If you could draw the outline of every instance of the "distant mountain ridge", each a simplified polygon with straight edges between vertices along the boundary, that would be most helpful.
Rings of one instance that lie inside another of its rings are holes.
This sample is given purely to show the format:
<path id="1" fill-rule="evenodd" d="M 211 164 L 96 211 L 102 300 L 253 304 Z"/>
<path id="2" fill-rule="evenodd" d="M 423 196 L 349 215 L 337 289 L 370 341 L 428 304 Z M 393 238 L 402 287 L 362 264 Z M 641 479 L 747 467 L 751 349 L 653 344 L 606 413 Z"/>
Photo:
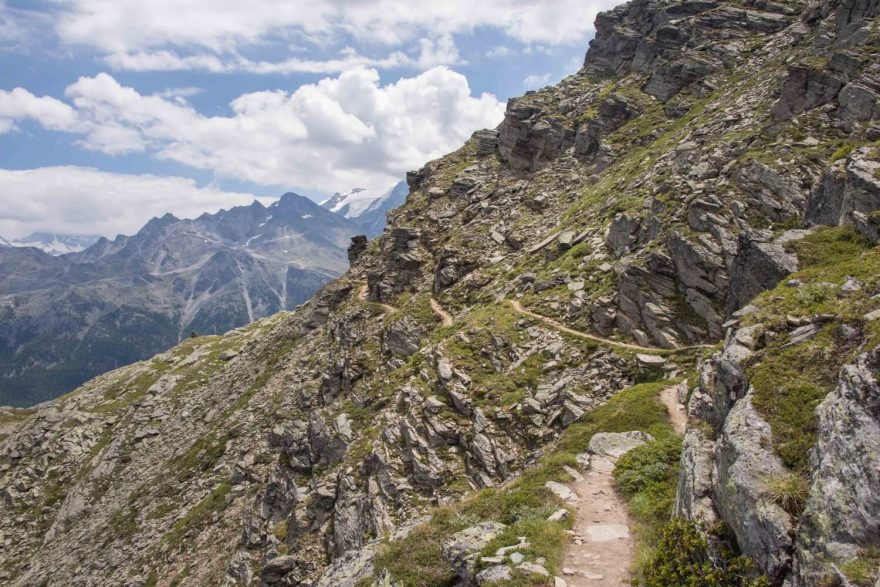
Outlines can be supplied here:
<path id="1" fill-rule="evenodd" d="M 27 236 L 18 239 L 8 240 L 0 237 L 0 246 L 29 247 L 37 248 L 51 255 L 58 255 L 82 251 L 96 242 L 100 237 L 96 235 L 71 235 L 46 232 L 34 232 Z"/>
<path id="2" fill-rule="evenodd" d="M 53 398 L 95 375 L 151 355 L 173 345 L 193 331 L 205 334 L 218 334 L 307 301 L 319 287 L 348 268 L 346 250 L 353 235 L 362 232 L 357 225 L 303 197 L 290 192 L 268 207 L 258 202 L 183 221 L 170 214 L 150 220 L 136 235 L 101 238 L 85 250 L 54 256 L 33 247 L 0 246 L 0 404 L 24 405 Z"/>

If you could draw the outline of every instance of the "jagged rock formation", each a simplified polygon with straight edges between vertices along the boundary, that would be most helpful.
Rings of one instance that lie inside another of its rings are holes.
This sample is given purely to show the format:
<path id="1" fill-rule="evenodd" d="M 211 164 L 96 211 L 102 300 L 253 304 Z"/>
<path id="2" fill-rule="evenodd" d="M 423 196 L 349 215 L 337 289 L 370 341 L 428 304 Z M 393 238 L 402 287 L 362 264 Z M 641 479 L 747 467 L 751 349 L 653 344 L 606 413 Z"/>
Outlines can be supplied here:
<path id="1" fill-rule="evenodd" d="M 41 410 L 2 414 L 2 578 L 12 584 L 164 584 L 172 582 L 278 585 L 392 584 L 396 579 L 374 563 L 384 536 L 409 528 L 433 507 L 456 503 L 473 490 L 508 483 L 553 449 L 561 433 L 631 384 L 692 366 L 693 346 L 724 341 L 720 353 L 706 352 L 691 383 L 676 513 L 726 524 L 739 547 L 775 585 L 845 585 L 859 559 L 870 567 L 878 533 L 876 345 L 880 337 L 876 212 L 878 133 L 872 90 L 878 50 L 876 1 L 718 3 L 711 0 L 637 0 L 601 15 L 582 71 L 553 87 L 513 100 L 499 129 L 478 132 L 460 150 L 410 173 L 407 204 L 390 214 L 390 229 L 374 243 L 354 242 L 351 269 L 303 306 L 220 338 L 197 338 L 154 360 L 105 375 Z M 469 579 L 476 570 L 468 557 L 502 527 L 474 519 L 471 531 L 435 548 L 445 571 Z M 673 351 L 669 359 L 657 359 L 614 341 Z M 554 322 L 516 311 L 505 297 Z M 454 318 L 445 327 L 431 301 Z"/>

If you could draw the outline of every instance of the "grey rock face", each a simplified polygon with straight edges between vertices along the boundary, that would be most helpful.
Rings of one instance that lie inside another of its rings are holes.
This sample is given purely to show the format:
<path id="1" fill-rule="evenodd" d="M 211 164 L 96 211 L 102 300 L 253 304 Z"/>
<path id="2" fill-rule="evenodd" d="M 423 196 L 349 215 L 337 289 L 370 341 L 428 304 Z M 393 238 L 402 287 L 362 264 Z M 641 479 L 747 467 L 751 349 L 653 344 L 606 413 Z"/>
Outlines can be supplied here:
<path id="1" fill-rule="evenodd" d="M 638 233 L 641 226 L 641 218 L 637 216 L 632 216 L 625 213 L 621 213 L 616 215 L 609 226 L 605 239 L 605 243 L 615 256 L 620 256 L 628 252 L 633 245 L 637 243 L 638 239 Z"/>
<path id="2" fill-rule="evenodd" d="M 351 238 L 351 244 L 347 250 L 347 256 L 350 263 L 354 263 L 366 249 L 368 241 L 366 235 L 356 235 Z"/>
<path id="3" fill-rule="evenodd" d="M 375 553 L 376 544 L 372 543 L 359 549 L 350 551 L 335 559 L 314 585 L 317 587 L 353 587 L 358 581 L 372 577 L 374 570 L 373 560 Z"/>
<path id="4" fill-rule="evenodd" d="M 575 138 L 575 151 L 577 155 L 588 158 L 593 158 L 599 153 L 601 136 L 609 134 L 620 128 L 630 120 L 637 117 L 640 112 L 629 100 L 616 94 L 612 95 L 600 104 L 597 117 L 588 121 L 583 127 L 579 129 Z"/>
<path id="5" fill-rule="evenodd" d="M 737 401 L 726 418 L 716 449 L 717 482 L 714 488 L 714 503 L 722 518 L 732 530 L 744 553 L 751 557 L 773 578 L 780 579 L 790 571 L 793 527 L 791 517 L 767 496 L 764 489 L 768 479 L 788 473 L 780 459 L 769 446 L 770 427 L 754 409 L 748 393 L 745 398 Z"/>
<path id="6" fill-rule="evenodd" d="M 702 80 L 718 68 L 717 64 L 705 58 L 691 57 L 683 57 L 679 59 L 654 69 L 650 78 L 643 88 L 644 92 L 664 102 L 681 92 L 684 88 Z"/>
<path id="7" fill-rule="evenodd" d="M 810 195 L 804 220 L 810 223 L 837 226 L 859 226 L 860 220 L 880 208 L 880 180 L 876 175 L 880 167 L 880 163 L 870 155 L 867 149 L 859 149 L 846 158 L 835 163 L 824 176 L 820 184 Z"/>
<path id="8" fill-rule="evenodd" d="M 543 112 L 538 106 L 529 104 L 528 98 L 509 101 L 505 118 L 499 128 L 498 150 L 503 160 L 507 162 L 511 168 L 522 171 L 535 171 L 558 156 L 567 149 L 574 145 L 575 131 L 551 117 L 542 116 Z"/>
<path id="9" fill-rule="evenodd" d="M 806 196 L 800 188 L 792 182 L 790 177 L 783 176 L 766 165 L 757 162 L 753 162 L 738 169 L 734 175 L 733 180 L 767 217 L 777 222 L 781 222 L 799 217 L 803 212 L 806 202 Z"/>
<path id="10" fill-rule="evenodd" d="M 727 306 L 727 312 L 731 313 L 746 304 L 759 293 L 773 287 L 787 275 L 797 270 L 797 259 L 795 255 L 786 251 L 783 240 L 778 239 L 771 241 L 763 240 L 765 236 L 751 232 L 743 232 L 739 238 L 739 250 L 730 275 L 730 288 Z"/>
<path id="11" fill-rule="evenodd" d="M 880 434 L 880 389 L 876 377 L 880 356 L 876 351 L 858 356 L 855 362 L 844 366 L 841 370 L 837 387 L 817 408 L 818 423 L 817 442 L 811 455 L 812 476 L 809 496 L 801 519 L 795 551 L 794 586 L 815 585 L 833 573 L 832 564 L 840 565 L 860 555 L 864 549 L 880 547 Z"/>
<path id="12" fill-rule="evenodd" d="M 477 142 L 477 153 L 478 157 L 486 157 L 495 154 L 498 144 L 499 133 L 495 130 L 479 130 L 474 133 L 473 137 Z"/>
<path id="13" fill-rule="evenodd" d="M 712 498 L 714 479 L 713 475 L 714 463 L 715 442 L 705 437 L 704 433 L 697 428 L 691 428 L 686 431 L 680 464 L 678 485 L 674 510 L 674 515 L 694 520 L 698 519 L 703 520 L 710 524 L 718 520 Z"/>
<path id="14" fill-rule="evenodd" d="M 844 81 L 828 73 L 803 66 L 797 65 L 789 67 L 788 75 L 781 90 L 780 99 L 772 106 L 771 113 L 777 120 L 784 120 L 830 102 L 835 99 L 844 85 Z"/>

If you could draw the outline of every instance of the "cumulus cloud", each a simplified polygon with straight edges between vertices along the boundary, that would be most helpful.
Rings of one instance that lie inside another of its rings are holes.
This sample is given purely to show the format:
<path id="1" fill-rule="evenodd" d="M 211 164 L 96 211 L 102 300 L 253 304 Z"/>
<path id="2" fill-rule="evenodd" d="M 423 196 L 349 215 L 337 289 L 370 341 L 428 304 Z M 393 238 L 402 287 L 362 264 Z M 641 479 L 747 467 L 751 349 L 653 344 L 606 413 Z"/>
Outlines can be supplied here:
<path id="1" fill-rule="evenodd" d="M 0 90 L 0 134 L 16 129 L 15 120 L 34 120 L 47 129 L 63 131 L 74 131 L 77 126 L 77 114 L 70 106 L 61 101 L 51 97 L 38 97 L 22 88 L 16 88 L 11 91 Z"/>
<path id="2" fill-rule="evenodd" d="M 472 96 L 466 77 L 443 67 L 432 68 L 419 75 L 382 86 L 376 70 L 357 66 L 335 77 L 302 86 L 290 93 L 281 90 L 246 93 L 231 101 L 229 116 L 205 116 L 188 104 L 183 96 L 143 95 L 106 74 L 81 78 L 64 91 L 69 104 L 50 97 L 37 97 L 20 88 L 0 95 L 0 123 L 12 124 L 28 117 L 50 129 L 73 133 L 83 148 L 108 154 L 144 153 L 212 172 L 217 178 L 231 178 L 268 186 L 297 186 L 305 189 L 330 192 L 352 186 L 379 188 L 395 183 L 405 172 L 458 147 L 476 129 L 496 126 L 503 116 L 504 105 L 491 95 Z"/>
<path id="3" fill-rule="evenodd" d="M 213 212 L 225 207 L 250 204 L 254 199 L 253 195 L 197 186 L 193 180 L 179 177 L 159 177 L 151 175 L 129 175 L 105 172 L 83 167 L 62 166 L 22 170 L 0 170 L 0 235 L 9 238 L 19 238 L 37 230 L 66 234 L 103 235 L 112 238 L 118 233 L 134 234 L 149 218 L 171 212 L 179 217 L 192 218 L 206 211 Z"/>
<path id="4" fill-rule="evenodd" d="M 491 27 L 522 43 L 553 45 L 585 42 L 598 12 L 613 7 L 620 0 L 556 0 L 552 2 L 535 2 L 531 0 L 445 0 L 441 2 L 413 2 L 409 0 L 327 0 L 320 2 L 301 0 L 252 0 L 242 3 L 207 0 L 150 0 L 66 0 L 55 19 L 54 29 L 63 43 L 93 47 L 105 54 L 106 60 L 113 68 L 139 70 L 175 70 L 194 69 L 215 72 L 244 71 L 275 73 L 317 72 L 333 74 L 353 65 L 373 67 L 409 67 L 425 69 L 441 64 L 453 64 L 459 55 L 452 35 L 469 34 L 479 27 Z M 322 47 L 332 40 L 353 39 L 368 46 L 395 48 L 415 42 L 415 52 L 393 51 L 376 59 L 354 54 L 318 61 L 293 59 L 274 62 L 254 62 L 240 56 L 247 49 L 292 38 Z"/>

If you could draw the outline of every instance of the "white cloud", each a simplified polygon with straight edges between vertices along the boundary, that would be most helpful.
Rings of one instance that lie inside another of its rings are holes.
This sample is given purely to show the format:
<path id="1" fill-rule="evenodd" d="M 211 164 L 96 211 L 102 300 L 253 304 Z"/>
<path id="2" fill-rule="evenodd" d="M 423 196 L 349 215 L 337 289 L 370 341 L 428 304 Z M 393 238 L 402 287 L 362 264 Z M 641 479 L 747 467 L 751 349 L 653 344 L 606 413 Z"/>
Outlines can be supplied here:
<path id="1" fill-rule="evenodd" d="M 214 0 L 65 0 L 55 19 L 55 32 L 65 44 L 92 46 L 102 52 L 113 68 L 141 70 L 172 70 L 194 69 L 218 72 L 241 70 L 271 72 L 338 72 L 348 68 L 333 62 L 357 60 L 354 64 L 375 67 L 418 67 L 424 69 L 440 64 L 450 64 L 459 56 L 452 35 L 469 34 L 479 27 L 491 27 L 522 43 L 553 45 L 585 42 L 598 12 L 613 7 L 620 0 L 556 0 L 548 3 L 529 0 L 445 0 L 441 2 L 413 2 L 409 0 L 324 0 L 320 2 L 301 0 L 251 0 L 247 2 L 218 2 Z M 277 62 L 252 62 L 241 57 L 242 50 L 291 38 L 319 47 L 331 40 L 353 39 L 367 46 L 399 47 L 416 40 L 420 53 L 411 55 L 395 52 L 380 58 L 368 58 L 357 55 L 342 56 L 322 65 L 320 61 L 294 59 Z"/>
<path id="2" fill-rule="evenodd" d="M 511 48 L 502 44 L 497 46 L 493 47 L 486 52 L 486 57 L 491 58 L 499 58 L 506 57 L 513 52 Z"/>
<path id="3" fill-rule="evenodd" d="M 139 152 L 212 172 L 219 178 L 232 178 L 269 186 L 297 186 L 303 189 L 330 192 L 355 186 L 381 189 L 399 180 L 406 170 L 415 168 L 459 146 L 474 130 L 499 124 L 505 106 L 490 94 L 473 97 L 465 77 L 444 67 L 434 67 L 417 76 L 381 87 L 376 70 L 358 67 L 314 84 L 304 85 L 293 92 L 263 91 L 241 95 L 230 104 L 230 116 L 204 116 L 189 105 L 182 96 L 143 95 L 106 74 L 81 78 L 64 91 L 72 106 L 50 97 L 39 98 L 20 88 L 6 94 L 18 98 L 6 109 L 0 93 L 0 122 L 31 118 L 52 129 L 74 133 L 83 147 L 112 155 Z"/>
<path id="4" fill-rule="evenodd" d="M 401 51 L 395 51 L 381 58 L 374 58 L 361 55 L 352 47 L 344 47 L 337 58 L 317 59 L 292 58 L 280 61 L 254 61 L 238 55 L 221 58 L 211 54 L 180 55 L 166 50 L 110 54 L 103 60 L 113 69 L 135 71 L 176 71 L 195 70 L 219 73 L 243 72 L 262 74 L 294 74 L 298 73 L 327 74 L 339 73 L 354 67 L 372 67 L 381 69 L 406 68 L 425 70 L 440 65 L 455 65 L 461 63 L 458 50 L 451 36 L 442 35 L 435 38 L 421 38 L 416 45 L 418 50 L 411 56 Z"/>
<path id="5" fill-rule="evenodd" d="M 206 211 L 214 212 L 222 207 L 250 204 L 254 199 L 253 195 L 197 186 L 193 180 L 179 177 L 159 177 L 151 175 L 128 175 L 104 172 L 89 168 L 66 166 L 19 170 L 0 170 L 0 234 L 8 238 L 17 238 L 36 231 L 44 231 L 68 234 L 104 235 L 111 238 L 118 233 L 133 234 L 150 218 L 170 212 L 179 217 L 195 217 Z"/>
<path id="6" fill-rule="evenodd" d="M 549 84 L 551 79 L 551 73 L 541 74 L 542 75 L 535 74 L 527 76 L 523 81 L 523 84 L 526 89 L 539 89 Z"/>
<path id="7" fill-rule="evenodd" d="M 16 88 L 11 91 L 0 90 L 0 134 L 16 129 L 15 120 L 34 120 L 49 130 L 72 131 L 77 127 L 76 113 L 70 106 L 52 97 L 38 97 L 21 88 Z"/>

